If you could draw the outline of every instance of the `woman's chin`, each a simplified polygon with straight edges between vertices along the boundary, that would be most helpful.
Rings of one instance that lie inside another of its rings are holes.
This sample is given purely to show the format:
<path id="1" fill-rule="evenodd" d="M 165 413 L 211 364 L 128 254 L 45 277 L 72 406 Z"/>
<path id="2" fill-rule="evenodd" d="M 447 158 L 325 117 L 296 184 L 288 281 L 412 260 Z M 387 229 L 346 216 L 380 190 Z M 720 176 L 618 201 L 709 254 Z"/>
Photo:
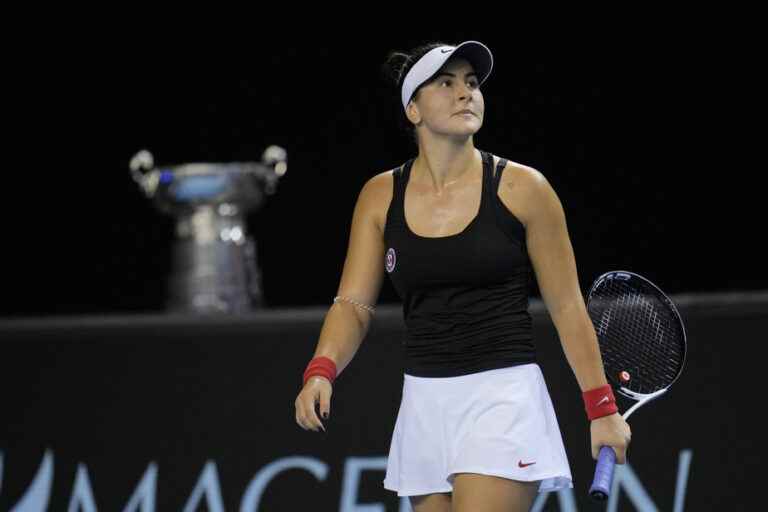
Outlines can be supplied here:
<path id="1" fill-rule="evenodd" d="M 446 135 L 457 137 L 468 137 L 472 136 L 479 131 L 479 126 L 475 127 L 468 127 L 462 130 L 454 130 Z"/>
<path id="2" fill-rule="evenodd" d="M 446 126 L 439 130 L 433 130 L 433 132 L 437 137 L 450 138 L 466 138 L 471 136 L 478 132 L 481 126 L 481 123 L 466 123 L 461 126 L 454 125 Z"/>
<path id="3" fill-rule="evenodd" d="M 481 125 L 482 127 L 482 122 L 476 118 L 471 119 L 465 119 L 464 122 L 455 127 L 456 131 L 463 134 L 473 134 L 480 130 Z"/>

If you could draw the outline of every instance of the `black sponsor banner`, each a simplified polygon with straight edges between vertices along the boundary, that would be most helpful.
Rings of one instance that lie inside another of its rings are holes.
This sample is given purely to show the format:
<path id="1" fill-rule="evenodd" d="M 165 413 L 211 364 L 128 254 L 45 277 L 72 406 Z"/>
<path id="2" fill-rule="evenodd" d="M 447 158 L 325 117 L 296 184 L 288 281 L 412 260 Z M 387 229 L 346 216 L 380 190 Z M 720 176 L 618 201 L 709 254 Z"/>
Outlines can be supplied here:
<path id="1" fill-rule="evenodd" d="M 13 320 L 0 323 L 2 346 L 0 449 L 0 510 L 170 510 L 292 511 L 313 510 L 374 512 L 409 510 L 406 502 L 382 487 L 387 454 L 402 390 L 401 343 L 404 331 L 399 307 L 381 307 L 357 356 L 336 381 L 326 434 L 304 431 L 295 422 L 294 403 L 305 367 L 313 353 L 326 309 L 264 311 L 241 317 L 135 316 Z M 609 510 L 733 510 L 758 506 L 757 452 L 743 425 L 753 407 L 754 397 L 741 385 L 758 371 L 759 352 L 753 357 L 744 349 L 762 342 L 768 324 L 766 300 L 688 302 L 680 298 L 680 309 L 687 326 L 690 348 L 685 372 L 666 396 L 642 408 L 629 419 L 634 433 L 628 463 L 618 474 L 616 501 L 607 505 Z M 578 387 L 548 316 L 537 302 L 532 308 L 540 364 L 555 405 L 575 481 L 572 490 L 540 496 L 534 510 L 606 510 L 606 505 L 592 504 L 586 496 L 594 468 L 589 449 L 589 430 Z"/>

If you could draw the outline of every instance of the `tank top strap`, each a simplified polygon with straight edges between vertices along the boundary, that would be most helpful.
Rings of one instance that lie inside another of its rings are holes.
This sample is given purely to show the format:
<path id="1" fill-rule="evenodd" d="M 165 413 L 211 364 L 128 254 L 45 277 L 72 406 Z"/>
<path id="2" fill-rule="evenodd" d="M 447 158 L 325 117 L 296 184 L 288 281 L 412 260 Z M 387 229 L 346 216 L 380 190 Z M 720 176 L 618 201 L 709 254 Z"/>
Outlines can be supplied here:
<path id="1" fill-rule="evenodd" d="M 492 186 L 492 190 L 494 194 L 497 194 L 502 172 L 509 160 L 500 157 L 500 158 L 493 175 Z"/>
<path id="2" fill-rule="evenodd" d="M 409 180 L 410 172 L 413 164 L 416 158 L 411 158 L 404 163 L 400 168 L 399 182 L 399 186 L 404 196 L 404 191 L 407 183 Z"/>
<path id="3" fill-rule="evenodd" d="M 480 214 L 485 215 L 493 215 L 493 173 L 493 154 L 480 150 L 483 162 L 483 180 L 481 200 L 480 210 Z"/>
<path id="4" fill-rule="evenodd" d="M 409 177 L 411 168 L 415 158 L 411 158 L 393 172 L 394 184 L 392 203 L 397 222 L 402 226 L 406 225 L 404 209 L 405 194 L 405 190 Z"/>

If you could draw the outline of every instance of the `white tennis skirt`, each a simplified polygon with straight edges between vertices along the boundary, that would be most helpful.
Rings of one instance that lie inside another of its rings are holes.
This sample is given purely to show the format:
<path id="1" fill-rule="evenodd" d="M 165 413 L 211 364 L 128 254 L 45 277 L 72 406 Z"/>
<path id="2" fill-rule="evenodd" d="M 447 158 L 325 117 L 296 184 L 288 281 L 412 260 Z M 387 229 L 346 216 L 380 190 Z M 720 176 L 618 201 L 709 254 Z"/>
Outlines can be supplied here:
<path id="1" fill-rule="evenodd" d="M 548 492 L 573 487 L 570 468 L 556 416 L 540 367 L 535 363 L 485 371 L 454 377 L 428 378 L 404 374 L 402 398 L 391 441 L 384 483 L 384 489 L 396 491 L 399 497 L 453 491 L 454 473 L 469 472 L 502 477 L 520 481 L 540 481 L 539 492 Z"/>

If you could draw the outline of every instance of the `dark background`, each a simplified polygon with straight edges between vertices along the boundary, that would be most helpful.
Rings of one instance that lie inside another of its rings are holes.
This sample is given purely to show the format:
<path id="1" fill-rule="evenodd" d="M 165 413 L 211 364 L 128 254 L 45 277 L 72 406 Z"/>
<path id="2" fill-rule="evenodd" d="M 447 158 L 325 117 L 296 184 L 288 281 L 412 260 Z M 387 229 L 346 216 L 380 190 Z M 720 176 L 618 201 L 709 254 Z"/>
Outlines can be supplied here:
<path id="1" fill-rule="evenodd" d="M 3 257 L 4 280 L 0 316 L 156 311 L 163 309 L 173 241 L 173 220 L 157 212 L 129 177 L 128 161 L 140 148 L 152 151 L 157 165 L 191 162 L 259 160 L 265 147 L 275 143 L 287 149 L 290 166 L 275 195 L 247 221 L 255 239 L 266 307 L 329 305 L 336 291 L 346 251 L 352 211 L 360 188 L 371 176 L 398 165 L 415 154 L 415 147 L 400 129 L 398 93 L 381 78 L 379 69 L 388 52 L 435 40 L 456 43 L 472 38 L 486 43 L 494 53 L 495 69 L 482 88 L 486 103 L 486 122 L 475 138 L 476 147 L 536 168 L 548 178 L 564 204 L 583 288 L 604 271 L 620 268 L 644 274 L 669 293 L 757 290 L 768 288 L 758 248 L 763 216 L 742 219 L 733 213 L 745 204 L 746 189 L 757 190 L 750 182 L 730 190 L 742 176 L 755 176 L 755 169 L 733 164 L 739 150 L 728 154 L 727 143 L 741 126 L 724 123 L 720 117 L 738 97 L 729 74 L 745 56 L 726 47 L 703 26 L 660 17 L 629 27 L 621 21 L 559 30 L 543 22 L 497 25 L 486 21 L 417 31 L 381 29 L 354 23 L 321 26 L 309 31 L 282 25 L 279 30 L 205 32 L 198 26 L 171 26 L 133 31 L 108 27 L 65 31 L 35 52 L 10 57 L 9 68 L 15 72 L 8 103 L 7 170 L 2 204 L 5 229 Z M 399 301 L 386 278 L 379 303 Z"/>

